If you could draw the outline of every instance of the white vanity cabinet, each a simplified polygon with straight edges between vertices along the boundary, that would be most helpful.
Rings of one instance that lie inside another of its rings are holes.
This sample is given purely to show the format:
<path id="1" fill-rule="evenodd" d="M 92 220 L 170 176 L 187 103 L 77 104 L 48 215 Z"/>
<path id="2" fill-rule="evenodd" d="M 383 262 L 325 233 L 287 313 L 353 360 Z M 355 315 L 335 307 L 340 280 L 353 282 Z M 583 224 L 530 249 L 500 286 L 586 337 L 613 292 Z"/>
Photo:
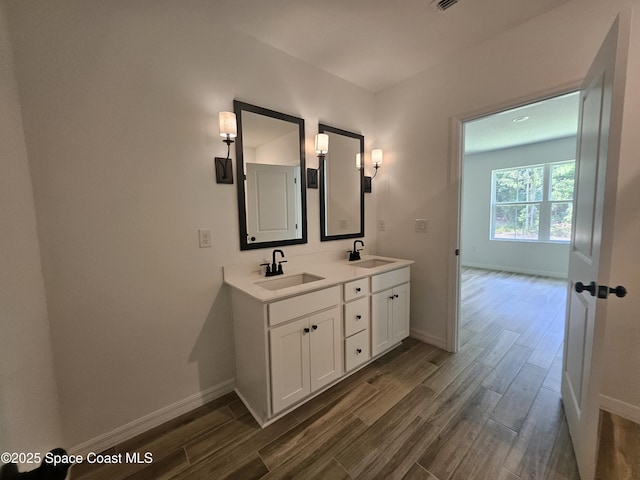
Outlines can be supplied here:
<path id="1" fill-rule="evenodd" d="M 409 280 L 410 276 L 409 267 L 372 276 L 371 281 L 372 288 L 371 305 L 371 349 L 374 356 L 380 353 L 409 336 L 410 287 Z"/>
<path id="2" fill-rule="evenodd" d="M 225 282 L 231 285 L 235 355 L 235 391 L 261 426 L 265 426 L 294 408 L 370 362 L 409 335 L 409 269 L 410 261 L 376 257 L 379 264 L 367 263 L 367 267 L 341 261 L 301 268 L 296 272 L 271 280 L 266 280 L 241 267 L 225 269 Z M 264 282 L 276 281 L 268 289 Z M 396 269 L 390 269 L 388 264 L 395 264 Z"/>
<path id="3" fill-rule="evenodd" d="M 270 343 L 271 379 L 273 413 L 276 414 L 306 396 L 340 377 L 342 373 L 341 337 L 340 312 L 338 306 L 273 328 L 269 331 Z"/>
<path id="4" fill-rule="evenodd" d="M 345 283 L 344 288 L 344 315 L 345 371 L 350 371 L 366 362 L 371 357 L 370 350 L 369 281 L 368 277 Z"/>
<path id="5" fill-rule="evenodd" d="M 236 391 L 256 419 L 263 425 L 280 412 L 337 379 L 343 374 L 343 360 L 341 300 L 341 286 L 335 286 L 268 303 L 259 301 L 236 289 L 231 290 L 234 321 L 234 336 L 236 367 Z"/>

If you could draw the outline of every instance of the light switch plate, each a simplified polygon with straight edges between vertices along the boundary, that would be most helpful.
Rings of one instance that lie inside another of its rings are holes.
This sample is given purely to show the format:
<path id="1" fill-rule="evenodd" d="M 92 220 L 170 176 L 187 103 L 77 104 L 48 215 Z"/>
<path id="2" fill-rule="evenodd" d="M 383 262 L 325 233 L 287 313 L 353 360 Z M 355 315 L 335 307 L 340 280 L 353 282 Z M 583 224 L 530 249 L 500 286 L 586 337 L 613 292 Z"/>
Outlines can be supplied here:
<path id="1" fill-rule="evenodd" d="M 426 233 L 427 231 L 427 226 L 428 224 L 427 219 L 415 219 L 415 232 L 422 233 Z"/>
<path id="2" fill-rule="evenodd" d="M 212 247 L 212 243 L 211 230 L 209 229 L 200 229 L 198 230 L 199 238 L 199 247 L 202 248 L 210 248 Z"/>

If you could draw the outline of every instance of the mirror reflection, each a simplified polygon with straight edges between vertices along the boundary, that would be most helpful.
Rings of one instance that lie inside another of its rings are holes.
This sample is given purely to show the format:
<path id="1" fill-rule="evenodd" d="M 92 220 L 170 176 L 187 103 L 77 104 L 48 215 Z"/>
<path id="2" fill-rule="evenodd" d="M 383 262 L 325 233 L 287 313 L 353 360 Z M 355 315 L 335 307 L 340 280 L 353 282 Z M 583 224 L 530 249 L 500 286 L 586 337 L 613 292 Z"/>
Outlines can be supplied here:
<path id="1" fill-rule="evenodd" d="M 302 174 L 305 170 L 304 147 L 304 123 L 303 119 L 235 100 L 234 107 L 238 124 L 238 136 L 236 140 L 236 152 L 238 179 L 238 195 L 241 250 L 278 246 L 301 243 L 306 243 L 306 197 L 305 180 Z"/>
<path id="2" fill-rule="evenodd" d="M 364 157 L 364 137 L 359 134 L 332 127 L 324 124 L 319 124 L 319 133 L 326 133 L 329 137 L 328 153 L 320 164 L 320 183 L 321 237 L 322 241 L 359 237 L 364 237 L 364 198 L 362 161 L 359 169 L 356 161 Z"/>

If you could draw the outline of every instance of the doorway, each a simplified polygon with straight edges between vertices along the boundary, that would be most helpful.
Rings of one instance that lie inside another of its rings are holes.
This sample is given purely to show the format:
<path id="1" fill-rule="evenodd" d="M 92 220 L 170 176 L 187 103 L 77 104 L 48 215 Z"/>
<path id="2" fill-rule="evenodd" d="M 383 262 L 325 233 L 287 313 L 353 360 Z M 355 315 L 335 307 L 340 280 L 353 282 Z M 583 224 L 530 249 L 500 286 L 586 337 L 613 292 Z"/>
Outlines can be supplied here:
<path id="1" fill-rule="evenodd" d="M 562 364 L 562 349 L 566 303 L 566 288 L 571 230 L 579 97 L 578 92 L 570 92 L 468 120 L 462 123 L 460 214 L 460 248 L 458 280 L 459 301 L 457 307 L 457 348 L 463 348 L 467 343 L 484 346 L 495 345 L 496 362 L 525 366 L 540 378 L 540 384 L 559 393 Z"/>

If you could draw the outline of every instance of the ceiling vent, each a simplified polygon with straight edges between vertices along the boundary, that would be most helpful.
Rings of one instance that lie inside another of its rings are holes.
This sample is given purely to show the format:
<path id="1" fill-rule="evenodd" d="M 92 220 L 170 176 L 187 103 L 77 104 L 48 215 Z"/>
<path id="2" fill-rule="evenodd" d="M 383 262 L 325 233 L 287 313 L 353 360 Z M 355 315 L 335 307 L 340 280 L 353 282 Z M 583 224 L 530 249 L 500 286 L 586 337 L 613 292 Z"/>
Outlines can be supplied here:
<path id="1" fill-rule="evenodd" d="M 458 0 L 435 0 L 430 4 L 438 11 L 444 11 L 456 4 L 458 3 Z"/>

